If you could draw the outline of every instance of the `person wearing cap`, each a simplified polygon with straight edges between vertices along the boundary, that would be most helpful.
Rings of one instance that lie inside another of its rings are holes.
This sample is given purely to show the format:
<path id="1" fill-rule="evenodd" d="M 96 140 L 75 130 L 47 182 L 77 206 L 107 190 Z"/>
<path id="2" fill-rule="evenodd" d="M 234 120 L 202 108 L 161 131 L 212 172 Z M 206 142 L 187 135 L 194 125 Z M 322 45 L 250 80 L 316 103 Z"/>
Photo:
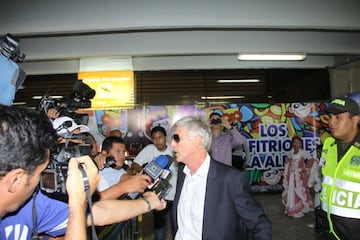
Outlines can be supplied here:
<path id="1" fill-rule="evenodd" d="M 91 152 L 89 153 L 92 158 L 95 158 L 98 153 L 98 148 L 95 137 L 89 132 L 89 127 L 85 125 L 78 125 L 71 117 L 65 116 L 59 117 L 56 110 L 53 112 L 51 108 L 46 114 L 52 119 L 53 126 L 57 131 L 57 135 L 59 136 L 57 140 L 59 145 L 68 142 L 69 143 L 76 144 L 89 145 L 91 148 Z M 83 135 L 79 138 L 74 137 L 79 135 L 79 134 Z"/>
<path id="2" fill-rule="evenodd" d="M 56 131 L 58 136 L 59 136 L 58 141 L 59 144 L 64 143 L 69 139 L 70 142 L 77 144 L 83 144 L 86 142 L 81 139 L 71 138 L 75 135 L 76 135 L 89 132 L 89 127 L 85 125 L 79 125 L 71 118 L 67 116 L 62 116 L 64 117 L 59 117 L 55 119 L 52 121 L 53 127 Z"/>
<path id="3" fill-rule="evenodd" d="M 323 147 L 320 164 L 323 165 L 322 170 L 323 179 L 322 184 L 322 189 L 320 197 L 321 201 L 321 208 L 324 212 L 325 218 L 327 221 L 326 225 L 328 234 L 327 239 L 343 239 L 341 240 L 359 239 L 360 233 L 360 138 L 359 123 L 360 119 L 359 112 L 359 106 L 353 99 L 346 97 L 334 99 L 325 111 L 329 114 L 329 128 L 332 136 L 326 139 Z"/>

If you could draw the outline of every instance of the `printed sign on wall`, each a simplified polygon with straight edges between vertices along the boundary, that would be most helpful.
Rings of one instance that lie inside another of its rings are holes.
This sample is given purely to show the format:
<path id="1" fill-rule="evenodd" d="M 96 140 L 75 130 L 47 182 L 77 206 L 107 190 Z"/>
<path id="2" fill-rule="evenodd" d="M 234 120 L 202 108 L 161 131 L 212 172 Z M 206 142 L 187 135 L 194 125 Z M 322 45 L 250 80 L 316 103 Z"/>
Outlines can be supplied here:
<path id="1" fill-rule="evenodd" d="M 316 147 L 320 142 L 319 129 L 328 129 L 328 116 L 320 114 L 321 110 L 327 107 L 328 103 L 289 103 L 269 104 L 265 103 L 261 104 L 232 104 L 204 109 L 198 109 L 195 105 L 149 106 L 134 109 L 112 110 L 96 110 L 91 114 L 95 119 L 91 121 L 91 126 L 92 132 L 96 137 L 99 145 L 104 137 L 108 136 L 110 130 L 116 128 L 121 130 L 129 152 L 132 154 L 136 154 L 147 144 L 151 142 L 150 133 L 151 128 L 159 125 L 170 131 L 173 123 L 180 118 L 187 115 L 200 116 L 207 118 L 212 111 L 219 111 L 223 117 L 227 119 L 232 126 L 235 127 L 246 137 L 249 150 L 249 166 L 246 171 L 248 176 L 249 181 L 252 186 L 254 191 L 277 191 L 282 189 L 282 174 L 286 157 L 289 152 L 292 148 L 292 138 L 296 135 L 301 137 L 303 142 L 303 149 L 309 152 L 314 158 L 316 153 Z M 169 131 L 168 135 L 172 135 Z"/>

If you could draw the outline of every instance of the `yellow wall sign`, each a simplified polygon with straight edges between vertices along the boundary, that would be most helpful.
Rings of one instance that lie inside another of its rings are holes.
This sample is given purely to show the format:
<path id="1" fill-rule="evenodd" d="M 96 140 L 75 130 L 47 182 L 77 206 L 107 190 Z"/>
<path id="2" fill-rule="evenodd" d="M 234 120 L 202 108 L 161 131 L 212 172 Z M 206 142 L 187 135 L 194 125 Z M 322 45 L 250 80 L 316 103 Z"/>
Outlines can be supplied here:
<path id="1" fill-rule="evenodd" d="M 134 108 L 134 72 L 131 70 L 126 70 L 124 71 L 113 71 L 91 72 L 82 72 L 78 73 L 78 79 L 82 79 L 84 83 L 96 91 L 96 95 L 91 101 L 91 109 L 102 109 L 125 108 Z"/>

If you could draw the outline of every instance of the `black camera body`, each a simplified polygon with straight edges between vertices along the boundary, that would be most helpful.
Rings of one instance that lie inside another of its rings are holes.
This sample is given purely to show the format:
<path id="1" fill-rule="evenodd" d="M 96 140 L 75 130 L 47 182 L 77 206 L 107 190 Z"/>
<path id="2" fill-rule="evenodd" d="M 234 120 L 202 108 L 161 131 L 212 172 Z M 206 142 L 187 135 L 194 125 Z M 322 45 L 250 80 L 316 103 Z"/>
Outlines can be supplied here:
<path id="1" fill-rule="evenodd" d="M 40 187 L 48 193 L 59 193 L 66 194 L 66 182 L 68 167 L 68 161 L 73 157 L 85 156 L 86 155 L 91 156 L 92 144 L 73 144 L 70 139 L 77 139 L 87 143 L 87 136 L 84 134 L 74 134 L 68 131 L 68 133 L 64 136 L 66 143 L 58 146 L 58 152 L 51 152 L 50 161 L 51 161 L 47 167 L 43 172 L 40 181 Z M 87 125 L 89 118 L 88 114 L 79 114 L 75 112 L 76 109 L 81 108 L 90 108 L 91 104 L 90 100 L 95 96 L 95 91 L 85 84 L 80 79 L 74 83 L 72 94 L 62 102 L 54 99 L 50 96 L 46 95 L 42 98 L 37 110 L 43 111 L 47 113 L 49 109 L 54 108 L 59 112 L 60 116 L 66 116 L 71 118 L 79 125 Z M 71 125 L 62 124 L 62 128 L 68 129 Z"/>
<path id="2" fill-rule="evenodd" d="M 75 110 L 83 108 L 91 108 L 91 99 L 95 97 L 96 92 L 91 88 L 80 80 L 76 80 L 73 86 L 72 93 L 66 98 L 60 101 L 47 94 L 43 96 L 37 109 L 38 110 L 43 110 L 46 114 L 49 109 L 54 108 L 59 112 L 60 116 L 67 116 L 73 119 L 77 124 L 82 125 L 87 125 L 89 120 L 88 114 L 84 114 L 76 113 Z"/>
<path id="3" fill-rule="evenodd" d="M 92 147 L 90 144 L 80 144 L 72 146 L 59 146 L 60 151 L 56 153 L 52 153 L 50 157 L 50 162 L 45 170 L 41 174 L 40 181 L 40 185 L 41 189 L 48 193 L 53 193 L 66 194 L 66 185 L 65 185 L 68 172 L 68 163 L 70 158 L 88 155 L 90 156 Z"/>
<path id="4" fill-rule="evenodd" d="M 222 121 L 219 117 L 218 119 L 212 119 L 210 122 L 210 123 L 215 125 L 218 124 L 222 123 Z"/>

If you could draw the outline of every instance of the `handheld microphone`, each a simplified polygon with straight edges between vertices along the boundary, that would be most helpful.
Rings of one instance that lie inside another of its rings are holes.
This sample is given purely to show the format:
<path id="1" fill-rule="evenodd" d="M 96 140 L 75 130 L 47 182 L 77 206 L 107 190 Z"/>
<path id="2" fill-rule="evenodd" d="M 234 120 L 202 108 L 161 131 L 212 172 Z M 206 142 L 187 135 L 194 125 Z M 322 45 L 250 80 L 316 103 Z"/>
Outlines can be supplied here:
<path id="1" fill-rule="evenodd" d="M 164 170 L 169 166 L 170 166 L 169 161 L 169 160 L 165 155 L 159 155 L 156 159 L 148 163 L 143 170 L 143 172 L 150 176 L 153 180 L 153 182 L 160 177 Z"/>
<path id="2" fill-rule="evenodd" d="M 152 183 L 147 186 L 147 189 L 151 191 L 152 190 L 156 191 L 154 192 L 156 193 L 160 193 L 159 198 L 163 198 L 167 194 L 168 190 L 171 186 L 168 181 L 169 178 L 171 174 L 171 172 L 169 168 L 173 161 L 172 157 L 170 156 L 164 155 L 160 155 L 146 165 L 143 169 L 142 173 L 147 175 L 151 177 L 152 181 Z M 129 198 L 134 199 L 140 194 L 136 192 L 128 195 Z"/>

